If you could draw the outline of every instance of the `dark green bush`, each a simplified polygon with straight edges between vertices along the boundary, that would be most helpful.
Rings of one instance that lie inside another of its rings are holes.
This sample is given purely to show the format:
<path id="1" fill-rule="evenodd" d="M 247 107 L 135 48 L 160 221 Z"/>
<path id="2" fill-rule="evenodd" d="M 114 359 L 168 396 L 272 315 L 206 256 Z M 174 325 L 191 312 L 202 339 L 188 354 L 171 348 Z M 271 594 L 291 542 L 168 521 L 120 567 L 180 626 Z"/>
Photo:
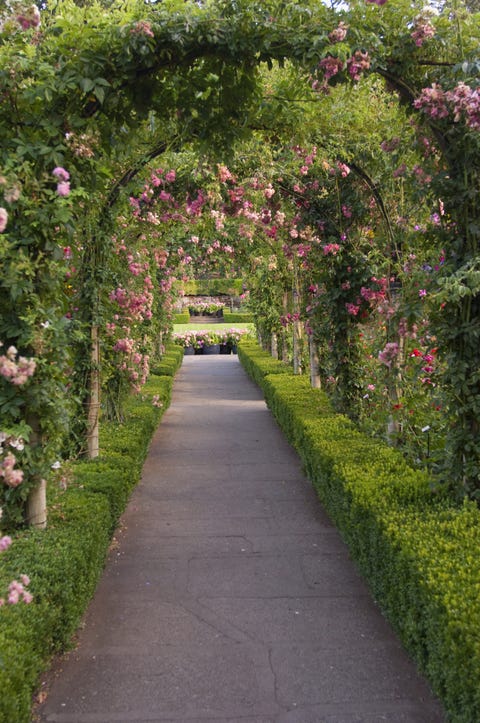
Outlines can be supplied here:
<path id="1" fill-rule="evenodd" d="M 168 344 L 165 352 L 160 361 L 153 365 L 152 364 L 151 373 L 157 376 L 171 376 L 173 377 L 181 365 L 183 360 L 183 349 L 173 342 Z"/>
<path id="2" fill-rule="evenodd" d="M 44 531 L 29 529 L 18 534 L 12 546 L 0 556 L 0 596 L 6 592 L 9 582 L 24 573 L 29 575 L 31 582 L 29 588 L 35 599 L 30 605 L 3 606 L 0 611 L 0 723 L 26 723 L 30 721 L 32 695 L 41 672 L 48 664 L 52 654 L 67 647 L 93 593 L 104 563 L 113 531 L 134 486 L 138 481 L 152 435 L 170 401 L 173 380 L 170 376 L 151 376 L 140 395 L 131 397 L 126 406 L 126 421 L 122 424 L 104 423 L 101 428 L 101 457 L 73 464 L 73 480 L 65 492 L 50 489 L 48 528 Z M 177 364 L 176 355 L 172 355 L 172 363 Z"/>
<path id="3" fill-rule="evenodd" d="M 450 720 L 456 723 L 469 723 L 480 720 L 480 560 L 478 553 L 480 534 L 480 510 L 471 502 L 460 506 L 452 500 L 433 492 L 427 474 L 410 468 L 398 451 L 361 433 L 351 421 L 333 411 L 326 396 L 319 390 L 310 389 L 308 379 L 279 372 L 275 361 L 273 374 L 268 355 L 252 343 L 241 344 L 240 358 L 250 376 L 258 382 L 264 392 L 266 401 L 289 440 L 295 447 L 318 494 L 348 545 L 352 555 L 370 586 L 374 596 L 422 671 L 427 675 L 436 694 L 443 700 Z"/>
<path id="4" fill-rule="evenodd" d="M 243 279 L 216 278 L 210 279 L 201 279 L 186 281 L 183 286 L 185 295 L 202 295 L 213 296 L 217 294 L 222 294 L 238 296 L 242 294 L 243 288 Z"/>
<path id="5" fill-rule="evenodd" d="M 248 339 L 242 339 L 238 346 L 238 356 L 247 373 L 257 384 L 263 388 L 263 379 L 269 374 L 284 374 L 289 371 L 289 367 L 284 363 L 278 360 L 273 359 L 269 354 L 261 349 L 255 341 Z"/>
<path id="6" fill-rule="evenodd" d="M 253 323 L 254 321 L 253 314 L 246 312 L 232 312 L 224 308 L 223 315 L 225 323 L 231 324 L 235 323 L 239 324 L 242 323 Z"/>

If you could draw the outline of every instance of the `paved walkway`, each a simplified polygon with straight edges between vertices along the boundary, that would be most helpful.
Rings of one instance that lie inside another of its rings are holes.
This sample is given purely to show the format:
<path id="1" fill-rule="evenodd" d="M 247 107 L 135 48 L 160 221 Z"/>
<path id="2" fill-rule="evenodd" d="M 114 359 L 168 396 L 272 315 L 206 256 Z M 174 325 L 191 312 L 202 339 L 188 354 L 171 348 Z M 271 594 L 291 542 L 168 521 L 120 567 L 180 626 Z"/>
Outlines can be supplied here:
<path id="1" fill-rule="evenodd" d="M 445 720 L 441 710 L 372 600 L 345 547 L 303 475 L 296 454 L 285 441 L 257 390 L 246 376 L 235 356 L 186 357 L 175 383 L 174 399 L 153 441 L 141 482 L 134 492 L 104 574 L 80 632 L 78 648 L 55 664 L 50 692 L 39 713 L 41 721 L 56 723 L 179 722 L 186 723 L 438 723 Z"/>

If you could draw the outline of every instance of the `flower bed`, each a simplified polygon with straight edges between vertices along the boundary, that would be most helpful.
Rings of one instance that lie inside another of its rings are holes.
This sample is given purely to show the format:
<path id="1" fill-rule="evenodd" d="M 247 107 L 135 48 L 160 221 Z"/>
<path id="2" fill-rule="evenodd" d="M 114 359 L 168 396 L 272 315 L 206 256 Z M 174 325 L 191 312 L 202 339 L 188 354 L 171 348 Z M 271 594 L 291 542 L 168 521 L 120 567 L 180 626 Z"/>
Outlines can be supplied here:
<path id="1" fill-rule="evenodd" d="M 225 305 L 223 301 L 218 300 L 211 298 L 199 300 L 189 300 L 187 307 L 190 315 L 210 315 L 215 316 L 217 315 L 221 316 Z"/>
<path id="2" fill-rule="evenodd" d="M 239 358 L 245 369 L 263 390 L 267 403 L 290 442 L 295 447 L 320 498 L 348 545 L 353 557 L 370 586 L 374 596 L 419 667 L 428 677 L 434 691 L 443 700 L 451 722 L 462 723 L 480 720 L 480 648 L 478 631 L 480 627 L 480 560 L 478 554 L 478 541 L 480 537 L 480 512 L 475 504 L 468 502 L 461 504 L 433 492 L 427 474 L 410 468 L 398 451 L 361 433 L 349 419 L 334 412 L 326 395 L 320 390 L 311 388 L 307 378 L 295 375 L 252 342 L 243 341 L 239 348 Z"/>
<path id="3" fill-rule="evenodd" d="M 208 329 L 192 330 L 174 333 L 172 339 L 177 344 L 185 349 L 194 349 L 197 353 L 205 348 L 219 345 L 220 348 L 218 353 L 222 353 L 221 347 L 229 348 L 231 349 L 236 348 L 240 340 L 249 334 L 249 330 L 232 328 L 226 331 L 215 332 Z"/>

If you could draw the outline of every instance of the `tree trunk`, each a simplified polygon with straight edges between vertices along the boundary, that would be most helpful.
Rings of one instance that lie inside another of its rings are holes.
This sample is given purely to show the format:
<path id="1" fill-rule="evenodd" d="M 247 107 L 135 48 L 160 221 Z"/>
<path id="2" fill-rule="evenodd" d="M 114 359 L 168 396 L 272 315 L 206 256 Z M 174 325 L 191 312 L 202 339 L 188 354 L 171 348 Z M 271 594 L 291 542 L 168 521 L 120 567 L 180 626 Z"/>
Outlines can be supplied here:
<path id="1" fill-rule="evenodd" d="M 91 361 L 90 384 L 90 390 L 88 404 L 87 450 L 89 459 L 93 459 L 99 456 L 99 422 L 100 400 L 100 376 L 99 363 L 100 359 L 99 344 L 99 330 L 97 325 L 93 325 L 91 331 Z"/>
<path id="2" fill-rule="evenodd" d="M 28 525 L 40 529 L 45 529 L 47 525 L 46 483 L 47 482 L 42 478 L 34 489 L 30 491 L 26 504 L 26 520 Z"/>

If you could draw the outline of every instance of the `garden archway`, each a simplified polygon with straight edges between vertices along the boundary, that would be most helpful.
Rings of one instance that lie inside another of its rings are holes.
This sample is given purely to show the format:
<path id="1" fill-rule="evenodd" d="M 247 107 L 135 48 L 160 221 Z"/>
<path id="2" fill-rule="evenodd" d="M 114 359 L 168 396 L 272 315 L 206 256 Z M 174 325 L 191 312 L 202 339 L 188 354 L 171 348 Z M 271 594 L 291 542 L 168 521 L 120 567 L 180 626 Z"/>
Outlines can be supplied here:
<path id="1" fill-rule="evenodd" d="M 430 82 L 446 81 L 452 93 L 462 77 L 475 92 L 473 45 L 463 38 L 464 65 L 457 67 L 451 59 L 434 62 L 438 44 L 429 51 L 429 38 L 449 39 L 443 54 L 449 55 L 458 39 L 442 21 L 412 19 L 410 3 L 396 3 L 396 8 L 382 7 L 384 3 L 352 3 L 349 12 L 335 11 L 315 2 L 298 5 L 279 3 L 170 3 L 150 8 L 133 4 L 125 10 L 113 7 L 102 13 L 65 2 L 46 24 L 43 36 L 35 36 L 35 20 L 23 34 L 13 30 L 4 45 L 5 63 L 14 73 L 3 73 L 5 154 L 2 162 L 6 189 L 22 186 L 22 199 L 10 195 L 3 256 L 8 270 L 1 292 L 5 313 L 1 331 L 5 347 L 17 346 L 21 353 L 39 359 L 36 376 L 43 393 L 6 387 L 10 428 L 25 432 L 19 420 L 38 430 L 30 439 L 33 450 L 24 469 L 33 488 L 57 456 L 62 434 L 55 420 L 65 399 L 63 369 L 70 364 L 63 304 L 59 306 L 64 272 L 55 229 L 67 229 L 65 240 L 80 215 L 66 203 L 66 184 L 72 183 L 70 200 L 90 207 L 85 233 L 93 235 L 100 211 L 94 198 L 105 193 L 98 174 L 117 174 L 127 160 L 117 151 L 128 134 L 144 130 L 153 110 L 162 123 L 160 138 L 184 123 L 187 136 L 217 142 L 242 132 L 257 90 L 256 68 L 262 63 L 293 61 L 307 73 L 319 72 L 318 84 L 353 81 L 363 72 L 379 72 L 409 103 L 414 97 L 441 145 L 448 172 L 440 167 L 438 188 L 457 226 L 450 263 L 454 273 L 438 282 L 442 315 L 437 325 L 449 362 L 446 384 L 457 399 L 460 381 L 461 401 L 452 414 L 460 420 L 450 435 L 450 472 L 471 491 L 477 487 L 480 452 L 477 441 L 478 380 L 464 371 L 479 367 L 477 335 L 479 293 L 475 257 L 478 241 L 475 201 L 467 191 L 478 182 L 474 165 L 466 164 L 479 149 L 466 106 L 459 106 L 460 122 L 453 123 L 454 98 L 421 93 L 427 69 Z M 52 169 L 66 166 L 71 177 L 51 176 Z M 88 153 L 95 144 L 100 153 L 99 161 Z M 53 371 L 51 361 L 58 359 L 60 349 L 64 357 Z M 417 47 L 426 57 L 411 56 Z M 19 276 L 29 280 L 20 289 Z M 99 266 L 99 279 L 107 271 Z M 408 27 L 408 17 L 417 25 Z"/>

